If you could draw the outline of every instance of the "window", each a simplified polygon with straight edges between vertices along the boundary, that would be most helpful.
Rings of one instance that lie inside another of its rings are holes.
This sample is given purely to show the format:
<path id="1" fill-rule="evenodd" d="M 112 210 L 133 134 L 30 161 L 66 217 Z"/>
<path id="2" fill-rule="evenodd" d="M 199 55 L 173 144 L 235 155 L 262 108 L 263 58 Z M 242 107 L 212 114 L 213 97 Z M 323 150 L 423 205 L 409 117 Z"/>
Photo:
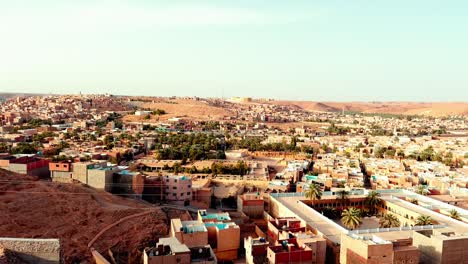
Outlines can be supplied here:
<path id="1" fill-rule="evenodd" d="M 171 188 L 174 190 L 175 190 L 178 188 L 176 187 Z"/>
<path id="2" fill-rule="evenodd" d="M 187 192 L 187 195 L 190 195 L 191 193 L 192 192 Z"/>

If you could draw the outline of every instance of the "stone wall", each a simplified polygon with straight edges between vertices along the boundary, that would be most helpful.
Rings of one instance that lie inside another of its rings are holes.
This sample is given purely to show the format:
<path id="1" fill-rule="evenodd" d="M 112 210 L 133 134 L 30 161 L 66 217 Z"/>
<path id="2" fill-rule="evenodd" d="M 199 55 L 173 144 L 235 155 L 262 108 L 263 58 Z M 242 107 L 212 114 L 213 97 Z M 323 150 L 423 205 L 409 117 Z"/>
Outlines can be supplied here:
<path id="1" fill-rule="evenodd" d="M 60 241 L 57 239 L 33 239 L 11 238 L 0 238 L 0 245 L 5 248 L 13 252 L 20 258 L 26 262 L 30 263 L 41 264 L 57 264 L 61 263 L 61 258 Z"/>

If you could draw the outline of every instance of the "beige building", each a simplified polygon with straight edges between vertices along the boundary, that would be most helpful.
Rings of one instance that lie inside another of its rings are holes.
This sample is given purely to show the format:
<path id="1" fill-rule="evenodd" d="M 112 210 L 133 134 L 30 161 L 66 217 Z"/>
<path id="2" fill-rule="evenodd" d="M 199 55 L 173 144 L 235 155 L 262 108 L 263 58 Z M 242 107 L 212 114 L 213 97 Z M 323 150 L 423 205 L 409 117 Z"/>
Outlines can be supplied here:
<path id="1" fill-rule="evenodd" d="M 92 169 L 95 167 L 103 167 L 107 166 L 107 162 L 78 162 L 72 164 L 72 169 L 73 173 L 72 175 L 73 179 L 88 185 L 88 170 Z"/>
<path id="2" fill-rule="evenodd" d="M 240 230 L 239 226 L 232 222 L 211 221 L 218 218 L 210 218 L 209 221 L 203 222 L 199 213 L 200 219 L 193 221 L 182 221 L 179 219 L 171 219 L 171 236 L 177 238 L 182 243 L 186 245 L 190 248 L 199 247 L 203 247 L 207 245 L 210 245 L 216 255 L 217 259 L 223 261 L 235 260 L 237 257 L 238 250 L 240 246 Z"/>
<path id="3" fill-rule="evenodd" d="M 349 235 L 343 234 L 341 238 L 340 261 L 341 264 L 351 263 L 356 264 L 360 263 L 391 264 L 396 263 L 401 264 L 405 263 L 412 264 L 418 264 L 420 255 L 418 248 L 411 245 L 411 239 L 407 239 L 390 241 L 385 240 L 375 235 Z"/>
<path id="4" fill-rule="evenodd" d="M 197 247 L 203 247 L 208 245 L 208 231 L 203 222 L 199 221 L 182 221 L 179 219 L 171 219 L 171 228 L 170 233 L 172 237 L 176 237 L 181 243 L 185 244 L 188 248 Z"/>
<path id="5" fill-rule="evenodd" d="M 155 247 L 149 248 L 145 248 L 143 254 L 143 264 L 167 264 L 190 263 L 217 264 L 216 256 L 209 245 L 202 247 L 197 247 L 189 248 L 185 245 L 181 243 L 177 238 L 173 237 L 167 238 L 160 238 L 158 242 Z"/>
<path id="6" fill-rule="evenodd" d="M 186 263 L 190 263 L 190 252 L 189 248 L 185 245 L 180 243 L 178 239 L 174 237 L 167 238 L 161 238 L 154 248 L 146 248 L 143 253 L 143 264 L 169 264 Z"/>
<path id="7" fill-rule="evenodd" d="M 213 248 L 218 260 L 225 261 L 231 261 L 237 259 L 238 255 L 238 250 L 240 246 L 240 230 L 239 226 L 231 222 L 227 223 L 213 222 L 205 223 L 208 232 L 208 238 L 210 246 Z"/>
<path id="8" fill-rule="evenodd" d="M 192 178 L 185 176 L 180 176 L 173 175 L 164 177 L 165 193 L 165 198 L 168 202 L 180 205 L 190 205 L 190 201 L 191 201 L 193 197 L 192 188 Z"/>
<path id="9" fill-rule="evenodd" d="M 248 264 L 264 264 L 267 259 L 266 254 L 267 256 L 267 249 L 269 244 L 267 240 L 266 239 L 261 237 L 259 238 L 253 238 L 249 236 L 248 238 L 244 238 L 244 246 L 245 250 L 246 262 Z"/>
<path id="10" fill-rule="evenodd" d="M 120 170 L 116 167 L 94 167 L 96 168 L 88 169 L 88 177 L 87 184 L 92 187 L 97 189 L 101 189 L 110 192 L 112 191 L 113 177 L 114 173 L 115 173 Z"/>
<path id="11" fill-rule="evenodd" d="M 413 245 L 419 249 L 421 253 L 421 263 L 434 264 L 438 263 L 443 264 L 447 264 L 452 263 L 457 264 L 468 263 L 468 234 L 462 234 L 454 232 L 449 232 L 445 229 L 440 230 L 433 230 L 415 231 L 413 235 Z"/>
<path id="12" fill-rule="evenodd" d="M 258 193 L 246 193 L 248 194 L 238 195 L 237 198 L 237 210 L 244 213 L 245 214 L 251 218 L 256 219 L 258 219 L 263 218 L 264 208 L 264 201 L 263 196 Z"/>

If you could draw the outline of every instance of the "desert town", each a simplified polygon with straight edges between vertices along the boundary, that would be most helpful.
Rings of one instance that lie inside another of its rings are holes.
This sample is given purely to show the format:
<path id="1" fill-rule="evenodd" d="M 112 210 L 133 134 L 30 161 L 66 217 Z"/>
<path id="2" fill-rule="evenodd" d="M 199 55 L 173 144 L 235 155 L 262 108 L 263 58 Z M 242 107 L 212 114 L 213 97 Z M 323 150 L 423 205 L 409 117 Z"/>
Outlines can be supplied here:
<path id="1" fill-rule="evenodd" d="M 77 94 L 73 95 L 17 95 L 3 98 L 0 108 L 0 263 L 137 263 L 152 264 L 185 263 L 464 263 L 468 261 L 468 103 L 459 103 L 447 112 L 440 112 L 441 105 L 384 103 L 354 105 L 350 104 L 312 103 L 245 98 L 143 97 Z"/>

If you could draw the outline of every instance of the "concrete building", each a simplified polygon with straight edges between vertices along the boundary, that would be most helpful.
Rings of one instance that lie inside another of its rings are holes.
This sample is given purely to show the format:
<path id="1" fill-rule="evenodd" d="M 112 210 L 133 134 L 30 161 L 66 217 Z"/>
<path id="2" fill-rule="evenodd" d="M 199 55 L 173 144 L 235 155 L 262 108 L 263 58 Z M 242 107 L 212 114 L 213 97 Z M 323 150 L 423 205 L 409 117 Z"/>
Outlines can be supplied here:
<path id="1" fill-rule="evenodd" d="M 327 263 L 343 263 L 344 259 L 349 258 L 357 262 L 348 263 L 377 263 L 375 262 L 361 262 L 373 256 L 380 262 L 384 259 L 383 255 L 374 254 L 371 249 L 363 248 L 368 243 L 372 249 L 373 243 L 379 245 L 381 240 L 387 251 L 393 253 L 392 257 L 396 262 L 389 263 L 409 263 L 398 261 L 408 260 L 415 261 L 414 248 L 409 247 L 413 245 L 421 251 L 421 259 L 425 264 L 423 255 L 429 255 L 434 253 L 426 253 L 422 250 L 441 252 L 437 247 L 446 249 L 441 244 L 449 243 L 453 240 L 458 240 L 457 244 L 464 239 L 463 234 L 468 233 L 468 225 L 462 221 L 455 220 L 444 214 L 442 210 L 456 209 L 461 216 L 466 214 L 465 210 L 430 198 L 430 196 L 423 196 L 407 190 L 396 189 L 394 190 L 377 190 L 382 201 L 382 205 L 376 207 L 380 212 L 395 215 L 400 220 L 401 226 L 393 228 L 376 228 L 369 225 L 350 231 L 318 212 L 324 206 L 331 206 L 335 208 L 342 206 L 332 192 L 323 192 L 322 199 L 311 207 L 309 202 L 302 193 L 292 193 L 270 194 L 270 201 L 269 212 L 274 217 L 294 217 L 300 220 L 302 226 L 306 226 L 308 230 L 326 239 Z M 367 190 L 350 191 L 349 201 L 353 207 L 362 207 L 361 200 L 366 198 Z M 340 247 L 348 237 L 343 238 L 343 235 L 367 236 L 362 241 L 350 242 L 352 246 Z M 433 224 L 424 226 L 414 226 L 416 218 L 423 215 L 431 218 Z M 413 236 L 413 231 L 428 230 L 435 233 L 431 234 L 419 235 L 412 245 L 410 240 Z M 275 228 L 279 231 L 277 226 L 282 226 L 269 221 L 269 238 L 275 236 Z M 460 257 L 460 252 L 457 246 L 450 246 L 457 251 L 450 254 L 454 256 Z M 417 205 L 408 201 L 415 198 L 424 205 Z M 353 249 L 353 245 L 364 244 L 361 248 Z M 378 219 L 369 218 L 365 221 L 373 222 Z M 389 254 L 385 254 L 385 259 L 391 258 Z M 348 247 L 351 248 L 350 254 L 347 255 Z M 278 236 L 283 235 L 281 232 L 277 232 Z M 437 239 L 443 241 L 437 243 Z M 444 253 L 435 253 L 439 255 Z M 437 246 L 432 245 L 434 242 Z"/>
<path id="2" fill-rule="evenodd" d="M 154 203 L 160 202 L 164 200 L 164 190 L 165 192 L 164 180 L 160 177 L 150 177 L 146 176 L 148 177 L 144 177 L 144 180 L 143 199 L 149 202 Z"/>
<path id="3" fill-rule="evenodd" d="M 326 260 L 326 253 L 327 243 L 325 239 L 321 236 L 315 234 L 310 231 L 305 231 L 307 232 L 290 233 L 289 238 L 295 238 L 299 245 L 305 245 L 312 250 L 312 263 L 324 264 Z"/>
<path id="4" fill-rule="evenodd" d="M 73 179 L 88 185 L 88 170 L 94 168 L 94 166 L 106 166 L 107 163 L 105 162 L 98 163 L 94 162 L 76 162 L 78 163 L 73 163 L 72 169 L 73 173 Z"/>
<path id="5" fill-rule="evenodd" d="M 206 264 L 216 264 L 217 260 L 215 255 L 213 251 L 209 245 L 204 247 L 197 247 L 189 249 L 185 245 L 180 243 L 177 239 L 172 237 L 170 238 L 161 238 L 159 242 L 156 247 L 152 248 L 148 248 L 144 249 L 143 256 L 143 264 L 167 264 L 188 263 L 197 264 L 195 263 Z"/>
<path id="6" fill-rule="evenodd" d="M 253 238 L 249 236 L 249 237 L 244 239 L 244 246 L 245 250 L 246 262 L 248 264 L 264 264 L 267 258 L 267 249 L 269 245 L 269 244 L 266 239 L 261 237 L 259 238 Z"/>
<path id="7" fill-rule="evenodd" d="M 219 261 L 228 261 L 237 259 L 238 250 L 240 246 L 240 230 L 239 226 L 232 222 L 221 222 L 211 221 L 204 222 L 199 219 L 194 221 L 180 221 L 180 219 L 171 219 L 171 230 L 170 232 L 172 237 L 176 237 L 180 242 L 186 245 L 190 248 L 199 247 L 203 247 L 207 245 L 210 245 Z"/>
<path id="8" fill-rule="evenodd" d="M 300 220 L 294 217 L 284 217 L 278 218 L 268 221 L 268 229 L 267 231 L 268 239 L 271 243 L 277 242 L 276 241 L 284 239 L 288 239 L 290 233 L 305 232 L 305 226 L 303 226 Z"/>
<path id="9" fill-rule="evenodd" d="M 205 223 L 220 222 L 231 222 L 231 219 L 228 213 L 227 212 L 221 213 L 207 213 L 207 211 L 205 210 L 199 210 L 197 214 L 197 220 Z"/>
<path id="10" fill-rule="evenodd" d="M 108 192 L 112 192 L 113 184 L 113 177 L 114 173 L 118 172 L 120 170 L 116 167 L 114 166 L 111 166 L 107 167 L 95 167 L 91 169 L 88 169 L 88 175 L 87 184 L 92 187 L 98 189 L 104 190 Z"/>
<path id="11" fill-rule="evenodd" d="M 268 247 L 267 252 L 267 260 L 269 264 L 290 264 L 309 263 L 313 263 L 312 261 L 313 251 L 307 245 L 298 243 L 295 238 L 290 238 L 292 239 L 279 240 L 277 244 Z"/>
<path id="12" fill-rule="evenodd" d="M 421 231 L 415 231 L 413 234 L 413 245 L 419 249 L 421 253 L 421 263 L 433 264 L 438 263 L 442 264 L 455 263 L 468 263 L 468 235 L 464 233 L 451 232 L 446 230 L 425 230 Z"/>
<path id="13" fill-rule="evenodd" d="M 165 198 L 167 202 L 180 205 L 190 205 L 190 200 L 191 202 L 193 196 L 192 191 L 192 178 L 185 176 L 180 176 L 173 175 L 164 177 L 165 193 Z"/>
<path id="14" fill-rule="evenodd" d="M 141 173 L 137 172 L 131 172 L 127 170 L 122 170 L 113 174 L 112 193 L 119 195 L 122 195 L 126 197 L 131 197 L 141 199 L 143 194 L 145 181 L 144 182 L 144 177 Z"/>
<path id="15" fill-rule="evenodd" d="M 49 160 L 43 159 L 38 158 L 33 155 L 13 155 L 9 156 L 3 157 L 0 160 L 0 168 L 17 173 L 40 177 L 44 178 L 49 177 Z"/>
<path id="16" fill-rule="evenodd" d="M 64 161 L 65 162 L 50 162 L 49 165 L 50 176 L 52 180 L 52 181 L 57 182 L 65 183 L 69 183 L 71 182 L 73 177 L 72 168 L 72 164 L 73 163 Z"/>
<path id="17" fill-rule="evenodd" d="M 403 263 L 411 263 L 415 264 L 419 263 L 420 253 L 418 248 L 411 245 L 411 239 L 394 240 L 392 241 L 385 240 L 376 235 L 347 235 L 343 234 L 341 240 L 340 263 L 344 264 L 349 263 L 380 263 L 384 264 Z"/>
<path id="18" fill-rule="evenodd" d="M 170 232 L 171 236 L 177 238 L 181 243 L 185 244 L 188 248 L 197 247 L 203 247 L 208 245 L 208 231 L 203 222 L 199 221 L 182 221 L 179 219 L 171 219 L 171 227 Z"/>
<path id="19" fill-rule="evenodd" d="M 107 166 L 107 162 L 78 162 L 72 164 L 73 174 L 73 179 L 77 180 L 94 188 L 112 192 L 113 182 L 113 174 L 120 170 L 115 166 Z"/>
<path id="20" fill-rule="evenodd" d="M 256 219 L 258 219 L 263 218 L 264 208 L 264 201 L 263 196 L 262 196 L 258 193 L 246 193 L 248 194 L 238 195 L 237 198 L 237 210 L 244 213 L 245 214 L 251 218 Z"/>
<path id="21" fill-rule="evenodd" d="M 167 238 L 160 238 L 159 241 L 154 248 L 145 248 L 143 252 L 143 264 L 167 264 L 186 263 L 190 263 L 190 249 L 185 245 L 180 243 L 178 239 L 174 237 Z"/>
<path id="22" fill-rule="evenodd" d="M 238 255 L 238 250 L 240 246 L 240 230 L 239 226 L 234 223 L 230 222 L 225 223 L 221 222 L 206 222 L 205 226 L 208 232 L 208 240 L 211 247 L 213 248 L 218 260 L 223 261 L 231 261 L 237 259 Z"/>

